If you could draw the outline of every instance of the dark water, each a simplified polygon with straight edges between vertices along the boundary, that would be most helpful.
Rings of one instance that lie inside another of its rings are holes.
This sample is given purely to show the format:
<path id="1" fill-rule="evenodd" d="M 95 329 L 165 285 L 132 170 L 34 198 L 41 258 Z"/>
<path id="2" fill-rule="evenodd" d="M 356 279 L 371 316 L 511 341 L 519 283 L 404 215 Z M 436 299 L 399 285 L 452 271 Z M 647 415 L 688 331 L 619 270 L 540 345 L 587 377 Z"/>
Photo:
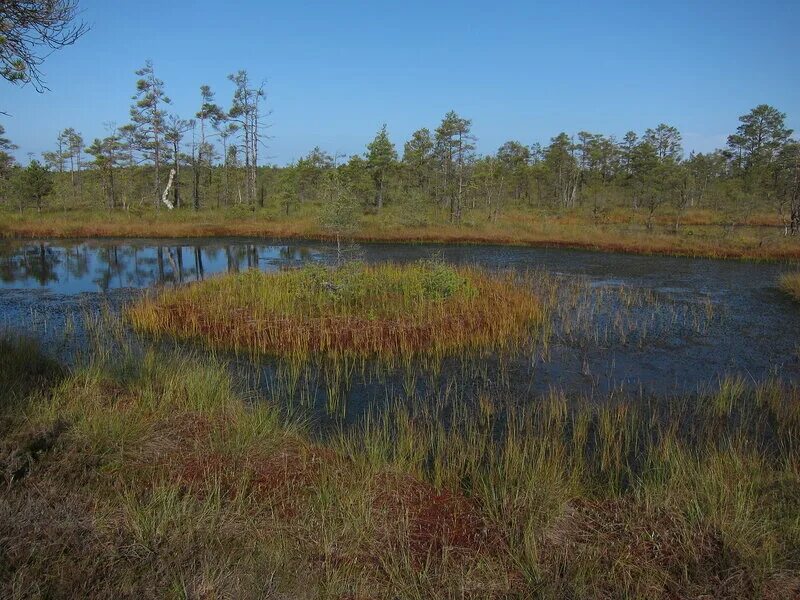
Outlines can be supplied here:
<path id="1" fill-rule="evenodd" d="M 558 249 L 469 246 L 370 244 L 356 250 L 362 260 L 407 262 L 436 255 L 449 262 L 475 264 L 488 268 L 541 272 L 559 284 L 550 353 L 536 358 L 524 357 L 507 365 L 512 388 L 521 394 L 542 394 L 555 387 L 567 392 L 596 395 L 622 389 L 663 395 L 707 389 L 726 376 L 738 376 L 755 383 L 772 376 L 800 382 L 800 304 L 794 303 L 776 287 L 779 276 L 797 265 L 622 255 Z M 104 303 L 118 308 L 144 288 L 193 281 L 224 272 L 253 268 L 276 270 L 310 261 L 333 262 L 335 249 L 324 243 L 237 239 L 186 240 L 113 240 L 0 242 L 0 328 L 42 338 L 53 353 L 62 352 L 57 340 L 74 313 L 95 311 Z M 484 369 L 474 380 L 492 380 L 492 369 Z"/>

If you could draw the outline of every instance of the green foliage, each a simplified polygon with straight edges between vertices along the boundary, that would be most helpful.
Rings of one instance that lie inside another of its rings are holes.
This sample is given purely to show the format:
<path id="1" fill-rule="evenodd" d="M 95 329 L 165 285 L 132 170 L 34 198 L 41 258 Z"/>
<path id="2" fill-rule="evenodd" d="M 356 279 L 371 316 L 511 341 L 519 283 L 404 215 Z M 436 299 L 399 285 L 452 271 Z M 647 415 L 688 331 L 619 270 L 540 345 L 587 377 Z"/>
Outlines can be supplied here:
<path id="1" fill-rule="evenodd" d="M 430 260 L 422 263 L 422 281 L 423 297 L 427 299 L 438 300 L 443 300 L 457 293 L 463 293 L 467 295 L 473 295 L 476 291 L 464 277 L 450 266 L 443 262 L 435 260 Z"/>
<path id="2" fill-rule="evenodd" d="M 339 257 L 341 260 L 341 242 L 342 238 L 353 232 L 358 226 L 361 211 L 359 205 L 351 191 L 337 172 L 332 172 L 326 179 L 324 190 L 325 200 L 319 214 L 319 221 L 321 226 L 335 236 Z"/>
<path id="3" fill-rule="evenodd" d="M 375 184 L 376 194 L 376 205 L 379 209 L 383 207 L 385 190 L 388 176 L 392 167 L 397 159 L 397 153 L 394 144 L 390 141 L 385 123 L 375 137 L 368 145 L 366 154 L 367 164 L 367 168 L 371 173 Z"/>
<path id="4" fill-rule="evenodd" d="M 278 176 L 273 187 L 274 195 L 281 210 L 287 217 L 295 205 L 298 201 L 298 195 L 297 191 L 298 183 L 297 169 L 289 168 L 281 171 Z"/>
<path id="5" fill-rule="evenodd" d="M 380 229 L 384 238 L 394 224 L 409 228 L 443 225 L 444 219 L 474 229 L 500 221 L 508 212 L 587 221 L 591 225 L 630 223 L 655 231 L 668 223 L 675 234 L 690 210 L 700 213 L 703 222 L 729 225 L 751 221 L 783 223 L 791 234 L 800 231 L 797 155 L 782 113 L 764 104 L 744 115 L 726 150 L 684 156 L 680 131 L 663 122 L 640 135 L 630 130 L 619 142 L 611 136 L 585 131 L 558 134 L 545 146 L 510 139 L 492 155 L 476 156 L 471 121 L 450 110 L 432 133 L 428 128 L 418 129 L 404 145 L 401 161 L 384 124 L 362 154 L 351 156 L 345 163 L 317 146 L 295 163 L 283 166 L 256 166 L 259 128 L 258 103 L 264 96 L 263 88 L 253 88 L 245 71 L 231 76 L 235 89 L 232 109 L 227 112 L 216 104 L 209 86 L 201 87 L 200 143 L 192 142 L 191 154 L 181 153 L 188 122 L 166 116 L 163 86 L 149 63 L 141 71 L 133 121 L 86 148 L 94 162 L 81 162 L 82 139 L 72 128 L 63 130 L 47 156 L 55 171 L 70 171 L 71 186 L 59 181 L 54 196 L 63 209 L 98 206 L 140 208 L 153 191 L 149 181 L 160 181 L 154 153 L 159 145 L 159 162 L 172 161 L 178 173 L 173 193 L 191 188 L 196 207 L 225 208 L 244 214 L 263 207 L 265 216 L 316 222 L 340 244 L 364 221 Z M 0 136 L 0 182 L 13 157 L 3 149 L 11 143 Z M 209 123 L 215 133 L 206 135 Z M 83 174 L 83 165 L 93 168 Z"/>
<path id="6" fill-rule="evenodd" d="M 579 165 L 575 155 L 576 148 L 572 141 L 566 133 L 563 132 L 551 139 L 551 143 L 545 151 L 544 160 L 551 197 L 560 207 L 571 208 L 575 206 L 577 201 L 581 175 Z"/>
<path id="7" fill-rule="evenodd" d="M 102 186 L 105 191 L 105 195 L 107 199 L 107 206 L 112 209 L 116 207 L 117 201 L 117 195 L 114 183 L 114 174 L 116 169 L 120 167 L 124 158 L 123 153 L 124 147 L 119 134 L 115 132 L 110 135 L 102 139 L 96 138 L 86 150 L 86 152 L 94 157 L 94 166 L 102 176 Z M 130 173 L 133 174 L 132 168 Z"/>
<path id="8" fill-rule="evenodd" d="M 344 184 L 359 204 L 364 207 L 375 205 L 376 195 L 376 183 L 373 177 L 375 173 L 370 173 L 370 168 L 368 162 L 363 158 L 357 155 L 352 155 L 348 162 L 338 167 L 338 172 Z"/>
<path id="9" fill-rule="evenodd" d="M 785 126 L 786 115 L 775 108 L 765 104 L 753 108 L 749 113 L 740 117 L 740 123 L 736 133 L 728 137 L 728 146 L 732 153 L 732 159 L 738 169 L 750 169 L 755 168 L 771 161 L 783 145 L 788 142 L 793 132 Z"/>
<path id="10" fill-rule="evenodd" d="M 17 148 L 8 138 L 4 137 L 5 133 L 4 127 L 0 124 L 0 186 L 2 182 L 10 177 L 12 168 L 15 162 L 11 152 Z M 0 193 L 3 191 L 0 188 Z"/>
<path id="11" fill-rule="evenodd" d="M 401 226 L 414 228 L 427 226 L 432 224 L 433 220 L 431 214 L 431 202 L 429 197 L 423 190 L 416 188 L 411 188 L 406 191 L 404 195 L 398 221 Z"/>
<path id="12" fill-rule="evenodd" d="M 14 174 L 13 183 L 14 189 L 19 202 L 20 210 L 22 210 L 24 204 L 30 201 L 34 202 L 38 210 L 41 211 L 44 199 L 50 194 L 53 189 L 53 180 L 52 175 L 48 169 L 33 159 L 27 167 L 18 169 Z"/>
<path id="13" fill-rule="evenodd" d="M 390 268 L 371 269 L 361 262 L 351 260 L 334 270 L 318 264 L 307 265 L 293 274 L 296 280 L 287 284 L 302 298 L 294 305 L 294 310 L 304 311 L 313 308 L 314 313 L 325 314 L 327 303 L 335 304 L 337 312 L 359 311 L 367 307 L 377 308 L 384 305 L 387 298 L 400 298 L 401 310 L 416 313 L 424 309 L 428 302 L 445 300 L 456 294 L 471 297 L 477 292 L 469 281 L 453 267 L 437 260 L 428 260 L 397 269 Z M 381 314 L 393 313 L 394 309 L 388 306 L 380 310 Z"/>
<path id="14" fill-rule="evenodd" d="M 682 137 L 677 128 L 661 123 L 654 129 L 646 129 L 644 136 L 643 141 L 647 143 L 654 149 L 656 154 L 661 162 L 670 159 L 676 162 L 680 161 L 683 156 Z"/>
<path id="15" fill-rule="evenodd" d="M 428 192 L 434 173 L 434 142 L 428 129 L 423 128 L 414 132 L 410 140 L 405 143 L 402 161 L 406 176 L 406 184 L 407 188 Z"/>
<path id="16" fill-rule="evenodd" d="M 140 77 L 136 84 L 136 93 L 132 98 L 134 102 L 130 109 L 132 139 L 136 149 L 141 152 L 145 159 L 153 162 L 154 185 L 152 193 L 154 205 L 158 207 L 160 200 L 161 175 L 160 168 L 168 151 L 166 136 L 167 118 L 166 105 L 170 104 L 171 100 L 166 94 L 163 80 L 156 77 L 152 60 L 147 60 L 142 68 L 136 71 L 136 75 Z"/>
<path id="17" fill-rule="evenodd" d="M 472 121 L 460 116 L 452 109 L 444 117 L 435 131 L 434 155 L 440 170 L 439 191 L 443 199 L 449 205 L 450 221 L 459 222 L 462 216 L 462 211 L 465 199 L 470 167 L 474 159 L 475 139 L 471 132 Z"/>

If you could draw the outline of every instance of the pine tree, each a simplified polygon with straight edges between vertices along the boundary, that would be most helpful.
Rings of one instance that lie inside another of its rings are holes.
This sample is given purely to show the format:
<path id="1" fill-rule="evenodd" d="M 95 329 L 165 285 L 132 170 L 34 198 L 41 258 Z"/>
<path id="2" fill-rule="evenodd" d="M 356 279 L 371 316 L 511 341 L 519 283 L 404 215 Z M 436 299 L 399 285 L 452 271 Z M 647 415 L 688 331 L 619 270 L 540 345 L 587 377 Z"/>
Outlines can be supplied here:
<path id="1" fill-rule="evenodd" d="M 410 140 L 405 143 L 403 156 L 402 160 L 408 185 L 424 192 L 428 192 L 433 174 L 434 144 L 430 131 L 425 127 L 414 132 Z"/>
<path id="2" fill-rule="evenodd" d="M 165 149 L 165 143 L 164 136 L 166 113 L 164 106 L 171 103 L 164 90 L 164 82 L 156 77 L 152 61 L 147 60 L 144 67 L 135 72 L 140 78 L 137 82 L 137 92 L 132 98 L 135 102 L 130 111 L 131 121 L 135 128 L 138 149 L 143 153 L 146 159 L 152 161 L 154 168 L 154 204 L 157 208 L 160 204 L 161 172 L 161 164 Z"/>
<path id="3" fill-rule="evenodd" d="M 26 168 L 19 170 L 16 174 L 14 183 L 20 204 L 20 212 L 25 201 L 32 199 L 35 202 L 38 212 L 41 212 L 43 200 L 52 192 L 53 186 L 52 174 L 50 173 L 49 169 L 42 165 L 36 160 L 32 160 Z"/>
<path id="4" fill-rule="evenodd" d="M 104 188 L 108 201 L 108 208 L 113 210 L 117 204 L 117 194 L 115 176 L 116 169 L 126 161 L 124 145 L 121 140 L 121 134 L 114 130 L 112 134 L 102 139 L 96 138 L 90 146 L 85 151 L 94 157 L 94 166 L 101 174 Z"/>
<path id="5" fill-rule="evenodd" d="M 385 123 L 372 141 L 368 144 L 366 156 L 367 160 L 367 167 L 372 175 L 376 190 L 376 203 L 378 210 L 382 209 L 384 201 L 386 183 L 388 178 L 389 173 L 397 159 L 397 154 L 394 144 L 390 141 Z"/>
<path id="6" fill-rule="evenodd" d="M 453 111 L 448 111 L 435 133 L 435 152 L 439 166 L 440 176 L 440 189 L 443 201 L 449 203 L 450 221 L 460 221 L 465 193 L 468 180 L 469 169 L 474 158 L 474 142 L 476 138 L 471 134 L 471 121 L 461 117 Z"/>

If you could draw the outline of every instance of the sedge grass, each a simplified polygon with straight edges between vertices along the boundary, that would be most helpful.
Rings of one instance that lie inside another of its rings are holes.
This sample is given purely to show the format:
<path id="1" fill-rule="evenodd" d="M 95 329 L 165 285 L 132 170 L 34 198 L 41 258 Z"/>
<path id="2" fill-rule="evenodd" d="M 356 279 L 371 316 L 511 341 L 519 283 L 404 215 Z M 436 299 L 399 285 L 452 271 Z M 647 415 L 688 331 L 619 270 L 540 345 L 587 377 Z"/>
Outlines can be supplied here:
<path id="1" fill-rule="evenodd" d="M 783 275 L 780 280 L 780 287 L 787 293 L 800 302 L 800 273 L 792 273 Z"/>
<path id="2" fill-rule="evenodd" d="M 27 391 L 29 402 L 1 404 L 12 427 L 0 446 L 4 494 L 0 502 L 0 538 L 3 549 L 0 592 L 4 596 L 317 598 L 370 597 L 422 598 L 577 597 L 628 598 L 791 598 L 800 592 L 800 389 L 771 381 L 751 390 L 735 380 L 700 398 L 674 398 L 670 402 L 618 397 L 600 405 L 555 394 L 504 413 L 491 408 L 504 402 L 501 396 L 485 398 L 477 414 L 461 401 L 445 408 L 434 397 L 399 403 L 355 427 L 314 443 L 267 398 L 243 400 L 228 372 L 213 360 L 170 352 L 108 353 L 98 350 L 86 364 L 43 380 L 32 346 L 4 342 L 3 348 L 18 371 L 0 370 L 0 398 L 5 399 L 19 375 L 38 384 Z"/>
<path id="3" fill-rule="evenodd" d="M 512 348 L 529 340 L 531 331 L 543 322 L 545 310 L 530 288 L 520 284 L 513 275 L 491 275 L 476 269 L 450 267 L 440 263 L 423 262 L 404 266 L 386 264 L 369 266 L 353 263 L 334 269 L 317 266 L 275 273 L 254 271 L 221 277 L 180 288 L 164 290 L 131 306 L 125 314 L 138 332 L 200 340 L 210 346 L 301 361 L 322 356 L 337 359 L 378 359 L 403 362 L 419 355 L 436 358 L 458 353 L 485 352 Z"/>

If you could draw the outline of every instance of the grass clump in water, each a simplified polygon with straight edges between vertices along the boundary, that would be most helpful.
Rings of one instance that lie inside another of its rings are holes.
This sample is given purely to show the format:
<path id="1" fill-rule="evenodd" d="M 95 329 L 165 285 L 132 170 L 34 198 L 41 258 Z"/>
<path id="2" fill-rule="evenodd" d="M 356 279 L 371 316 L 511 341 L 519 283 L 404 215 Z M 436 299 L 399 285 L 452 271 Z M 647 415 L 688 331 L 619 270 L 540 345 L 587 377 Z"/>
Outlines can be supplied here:
<path id="1" fill-rule="evenodd" d="M 421 354 L 437 357 L 460 352 L 496 350 L 513 347 L 528 337 L 529 331 L 543 320 L 544 312 L 537 297 L 511 275 L 494 276 L 473 268 L 455 268 L 436 262 L 426 261 L 403 266 L 385 264 L 374 266 L 352 263 L 332 270 L 319 265 L 275 273 L 250 272 L 217 278 L 186 287 L 166 290 L 131 307 L 126 314 L 138 331 L 202 340 L 211 346 L 298 359 L 319 356 L 355 358 L 408 358 Z"/>
<path id="2" fill-rule="evenodd" d="M 781 277 L 780 282 L 780 287 L 795 299 L 800 301 L 800 273 L 796 273 L 786 274 Z"/>

